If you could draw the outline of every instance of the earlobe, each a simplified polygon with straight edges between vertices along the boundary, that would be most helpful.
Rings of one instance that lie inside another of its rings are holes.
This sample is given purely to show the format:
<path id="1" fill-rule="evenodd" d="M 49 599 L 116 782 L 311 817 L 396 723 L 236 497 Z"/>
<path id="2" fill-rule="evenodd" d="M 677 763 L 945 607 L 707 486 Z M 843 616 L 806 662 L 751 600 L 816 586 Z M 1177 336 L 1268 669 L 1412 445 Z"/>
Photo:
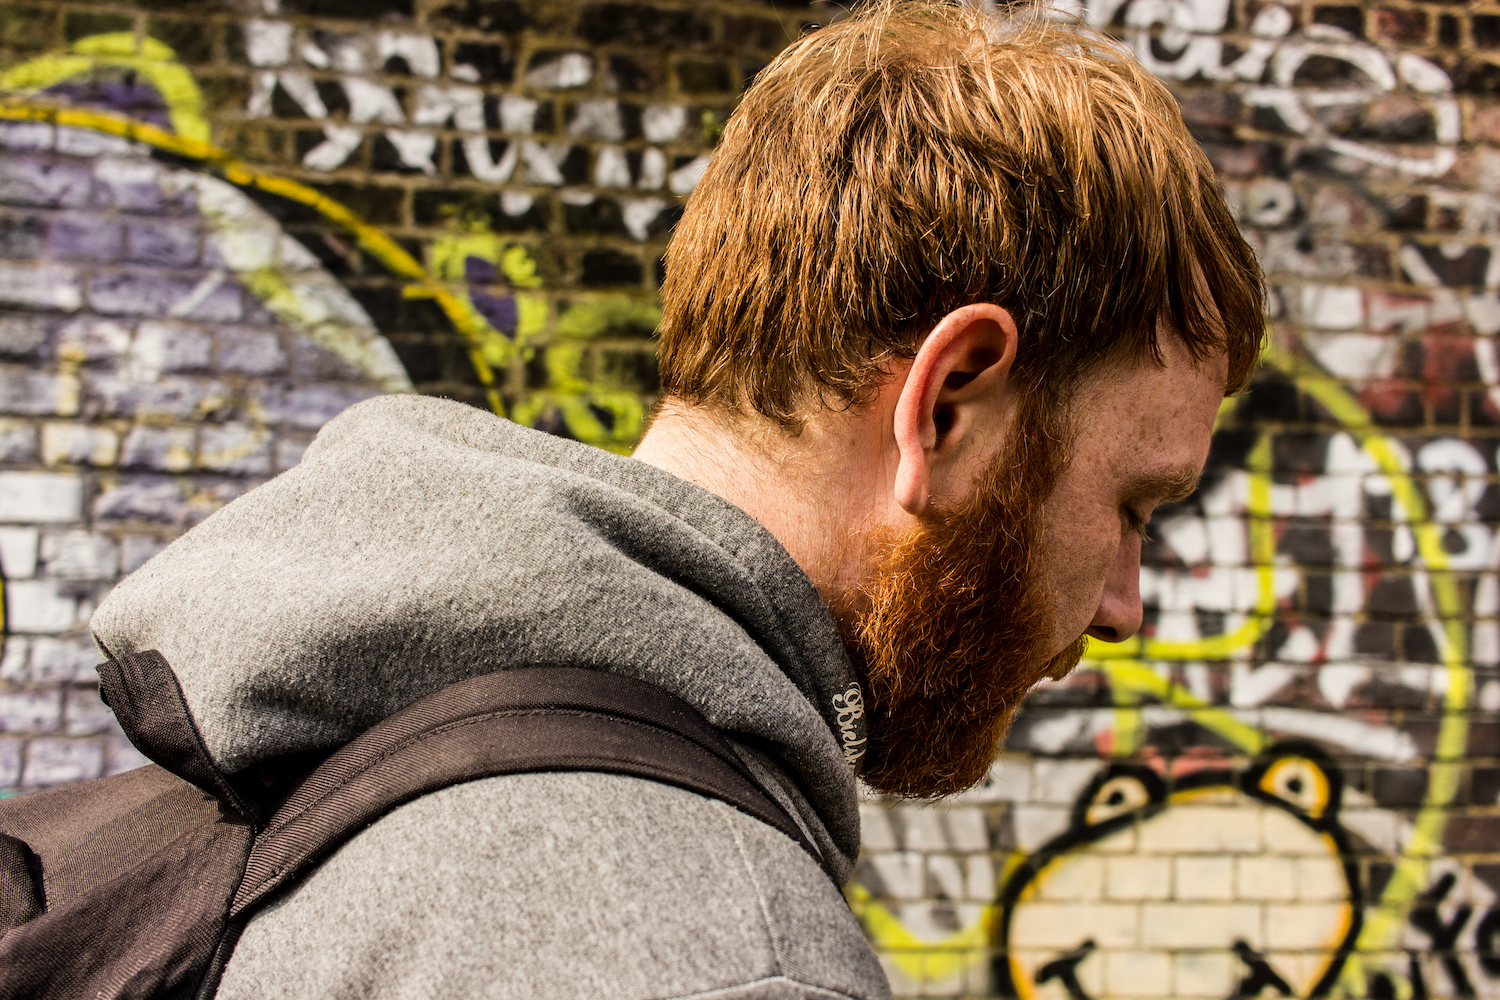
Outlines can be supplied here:
<path id="1" fill-rule="evenodd" d="M 973 430 L 1006 384 L 1016 348 L 1017 334 L 1013 319 L 1005 309 L 991 303 L 977 303 L 957 309 L 945 316 L 922 342 L 903 383 L 895 407 L 893 432 L 899 458 L 893 484 L 893 498 L 906 513 L 917 517 L 925 511 L 933 492 L 944 493 L 945 479 L 955 466 L 954 459 L 973 442 Z"/>

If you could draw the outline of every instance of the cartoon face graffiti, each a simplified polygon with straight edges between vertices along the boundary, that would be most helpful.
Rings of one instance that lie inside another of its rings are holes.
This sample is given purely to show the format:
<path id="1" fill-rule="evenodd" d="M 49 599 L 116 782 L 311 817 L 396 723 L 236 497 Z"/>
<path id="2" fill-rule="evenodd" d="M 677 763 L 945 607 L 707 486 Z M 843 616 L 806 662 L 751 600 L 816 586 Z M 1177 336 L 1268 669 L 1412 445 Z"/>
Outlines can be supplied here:
<path id="1" fill-rule="evenodd" d="M 1329 992 L 1359 929 L 1360 917 L 1358 882 L 1337 817 L 1341 791 L 1339 772 L 1311 746 L 1286 744 L 1243 771 L 1204 769 L 1174 776 L 1170 791 L 1157 771 L 1118 763 L 1101 772 L 1084 790 L 1075 805 L 1070 828 L 1035 852 L 1005 882 L 995 975 L 1001 994 L 1028 1000 L 1078 1000 L 1122 996 L 1232 998 L 1264 996 L 1317 997 Z"/>

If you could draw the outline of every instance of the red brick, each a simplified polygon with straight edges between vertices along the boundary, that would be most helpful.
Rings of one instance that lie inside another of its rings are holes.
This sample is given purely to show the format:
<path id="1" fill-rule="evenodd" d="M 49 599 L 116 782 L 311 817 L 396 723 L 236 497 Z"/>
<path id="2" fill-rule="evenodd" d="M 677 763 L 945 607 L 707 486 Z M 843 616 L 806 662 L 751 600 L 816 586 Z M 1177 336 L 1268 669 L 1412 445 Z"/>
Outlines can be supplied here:
<path id="1" fill-rule="evenodd" d="M 1486 107 L 1476 109 L 1471 119 L 1469 139 L 1477 141 L 1500 143 L 1500 107 Z"/>
<path id="2" fill-rule="evenodd" d="M 1379 8 L 1374 12 L 1373 31 L 1376 38 L 1404 45 L 1418 45 L 1426 42 L 1430 31 L 1429 18 L 1427 11 L 1392 8 Z"/>
<path id="3" fill-rule="evenodd" d="M 1448 819 L 1444 835 L 1444 847 L 1451 852 L 1493 852 L 1500 843 L 1500 816 L 1490 815 L 1451 815 Z"/>

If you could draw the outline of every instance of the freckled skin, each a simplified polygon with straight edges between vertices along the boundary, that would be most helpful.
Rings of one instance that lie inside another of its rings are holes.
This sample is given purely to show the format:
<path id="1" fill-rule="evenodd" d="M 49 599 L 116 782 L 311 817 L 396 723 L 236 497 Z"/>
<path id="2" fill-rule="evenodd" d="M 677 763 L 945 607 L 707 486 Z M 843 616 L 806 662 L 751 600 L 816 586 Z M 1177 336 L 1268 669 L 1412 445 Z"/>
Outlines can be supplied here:
<path id="1" fill-rule="evenodd" d="M 1221 355 L 1196 364 L 1176 337 L 1163 338 L 1164 367 L 1151 360 L 1106 375 L 1081 389 L 1074 401 L 1078 429 L 1073 459 L 1046 504 L 1040 569 L 1057 603 L 1053 653 L 1059 652 L 1084 632 L 1107 641 L 1123 641 L 1138 632 L 1142 618 L 1139 584 L 1141 538 L 1121 508 L 1127 506 L 1142 520 L 1148 519 L 1153 508 L 1171 497 L 1139 493 L 1137 487 L 1144 476 L 1201 471 L 1208 455 L 1213 425 L 1226 383 L 1227 359 Z"/>

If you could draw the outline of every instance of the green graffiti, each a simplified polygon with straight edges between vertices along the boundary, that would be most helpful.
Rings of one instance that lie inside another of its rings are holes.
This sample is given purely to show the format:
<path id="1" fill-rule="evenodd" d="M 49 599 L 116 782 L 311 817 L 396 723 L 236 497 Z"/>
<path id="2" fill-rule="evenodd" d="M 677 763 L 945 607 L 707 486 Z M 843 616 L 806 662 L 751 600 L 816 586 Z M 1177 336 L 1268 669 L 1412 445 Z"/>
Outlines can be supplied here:
<path id="1" fill-rule="evenodd" d="M 547 386 L 516 405 L 514 419 L 535 426 L 549 414 L 556 413 L 572 436 L 582 441 L 620 453 L 627 453 L 639 438 L 644 425 L 645 407 L 636 391 L 610 383 L 606 378 L 587 375 L 589 356 L 584 343 L 612 331 L 651 331 L 660 322 L 660 308 L 654 303 L 618 295 L 576 302 L 563 311 L 557 321 L 555 337 L 545 347 L 544 366 L 547 376 Z"/>
<path id="2" fill-rule="evenodd" d="M 546 377 L 544 386 L 526 395 L 511 408 L 510 418 L 530 426 L 559 424 L 575 439 L 616 452 L 629 452 L 643 431 L 645 408 L 636 391 L 588 373 L 590 358 L 586 343 L 613 331 L 650 332 L 660 320 L 660 310 L 654 303 L 614 294 L 574 302 L 563 308 L 554 323 L 549 323 L 551 308 L 548 298 L 538 290 L 543 284 L 535 257 L 526 245 L 510 244 L 490 229 L 487 217 L 459 209 L 450 214 L 450 229 L 431 244 L 428 251 L 431 273 L 460 305 L 486 364 L 498 371 L 539 358 Z M 479 306 L 479 295 L 493 302 L 503 297 L 515 305 L 515 326 L 510 333 L 498 328 Z M 470 260 L 490 264 L 510 288 L 491 292 L 471 286 Z M 414 287 L 406 293 L 413 298 L 430 295 L 428 288 Z"/>
<path id="3" fill-rule="evenodd" d="M 499 236 L 487 229 L 481 220 L 461 216 L 453 224 L 453 230 L 436 239 L 429 249 L 431 271 L 436 278 L 447 286 L 449 293 L 463 311 L 466 324 L 482 358 L 491 368 L 504 369 L 517 360 L 527 360 L 532 355 L 530 344 L 547 326 L 548 306 L 545 297 L 531 292 L 515 291 L 512 296 L 517 310 L 516 328 L 509 334 L 499 330 L 476 305 L 467 282 L 467 261 L 473 257 L 491 264 L 517 289 L 538 287 L 541 283 L 535 272 L 535 263 L 523 247 L 504 247 Z M 431 297 L 431 289 L 414 285 L 407 292 L 408 298 Z"/>

